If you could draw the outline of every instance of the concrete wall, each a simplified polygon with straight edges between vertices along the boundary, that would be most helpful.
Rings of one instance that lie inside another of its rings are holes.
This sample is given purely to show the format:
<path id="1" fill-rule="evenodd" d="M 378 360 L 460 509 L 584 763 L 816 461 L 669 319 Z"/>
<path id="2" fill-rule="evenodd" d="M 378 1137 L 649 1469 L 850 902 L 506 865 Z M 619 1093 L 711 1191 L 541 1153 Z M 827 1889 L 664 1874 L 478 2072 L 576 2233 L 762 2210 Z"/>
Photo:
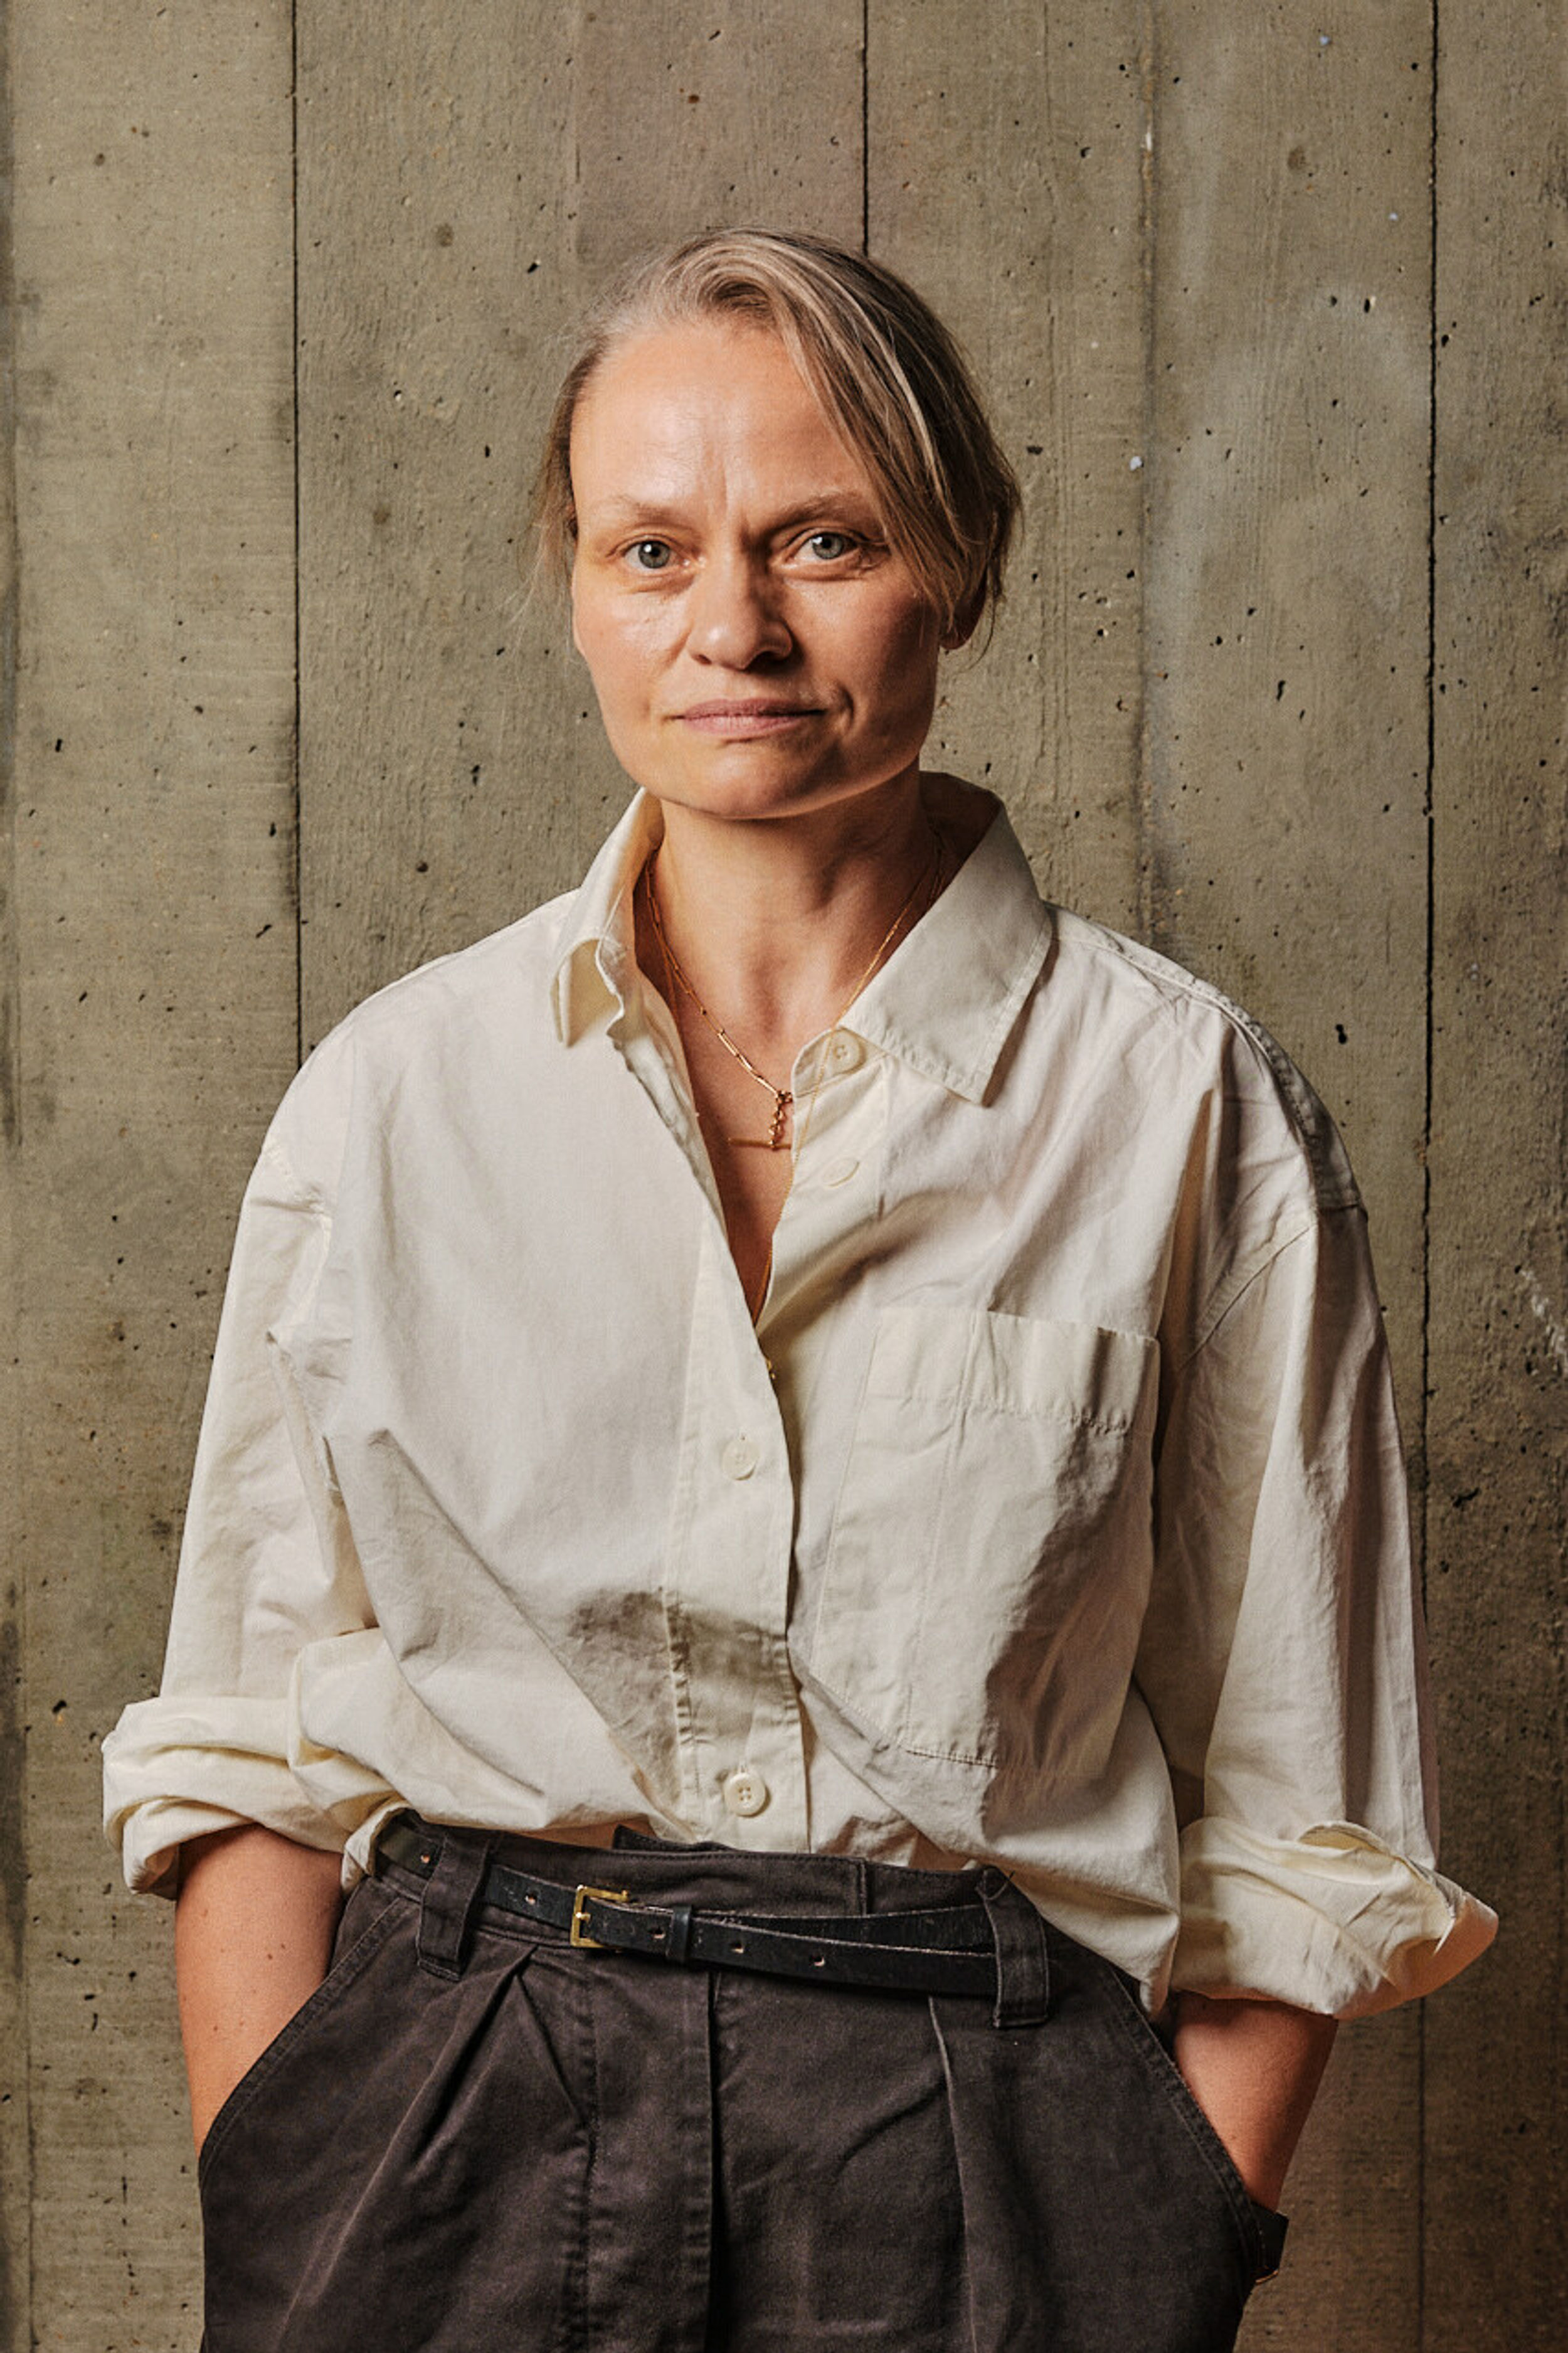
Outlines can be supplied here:
<path id="1" fill-rule="evenodd" d="M 574 879 L 624 797 L 557 610 L 518 596 L 519 507 L 564 322 L 629 247 L 722 218 L 773 218 L 868 242 L 934 296 L 970 343 L 1028 488 L 1031 517 L 1006 621 L 983 666 L 954 669 L 936 750 L 1003 790 L 1055 895 L 1150 938 L 1247 1001 L 1306 1065 L 1343 1124 L 1370 1199 L 1421 1519 L 1447 1777 L 1447 1862 L 1505 1913 L 1495 1953 L 1432 2004 L 1345 2034 L 1295 2179 L 1290 2270 L 1254 2307 L 1246 2343 L 1313 2353 L 1518 2353 L 1563 2343 L 1563 1507 L 1568 1441 L 1563 703 L 1568 35 L 1556 0 L 1057 0 L 471 1 L 447 11 L 405 0 L 11 0 L 3 26 L 11 191 L 0 499 L 6 807 L 0 976 L 8 1522 L 0 1690 L 0 2353 L 195 2347 L 196 2244 L 163 1907 L 126 1900 L 96 1832 L 98 1743 L 123 1702 L 154 1686 L 180 1514 L 237 1197 L 263 1123 L 302 1049 L 369 987 L 507 919 Z"/>

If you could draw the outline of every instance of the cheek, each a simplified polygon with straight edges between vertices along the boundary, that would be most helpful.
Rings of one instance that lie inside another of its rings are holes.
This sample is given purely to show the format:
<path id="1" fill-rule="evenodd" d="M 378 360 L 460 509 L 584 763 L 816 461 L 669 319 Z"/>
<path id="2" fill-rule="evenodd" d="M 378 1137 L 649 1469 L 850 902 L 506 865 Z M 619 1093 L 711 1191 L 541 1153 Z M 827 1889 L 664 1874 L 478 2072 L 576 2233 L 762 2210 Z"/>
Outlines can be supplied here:
<path id="1" fill-rule="evenodd" d="M 934 617 L 927 606 L 916 603 L 879 616 L 863 636 L 858 669 L 874 714 L 894 727 L 918 718 L 929 719 L 935 694 L 939 651 L 939 629 Z"/>
<path id="2" fill-rule="evenodd" d="M 648 687 L 657 666 L 658 633 L 655 616 L 643 610 L 621 614 L 592 598 L 574 598 L 572 638 L 587 666 L 601 703 L 630 708 Z"/>

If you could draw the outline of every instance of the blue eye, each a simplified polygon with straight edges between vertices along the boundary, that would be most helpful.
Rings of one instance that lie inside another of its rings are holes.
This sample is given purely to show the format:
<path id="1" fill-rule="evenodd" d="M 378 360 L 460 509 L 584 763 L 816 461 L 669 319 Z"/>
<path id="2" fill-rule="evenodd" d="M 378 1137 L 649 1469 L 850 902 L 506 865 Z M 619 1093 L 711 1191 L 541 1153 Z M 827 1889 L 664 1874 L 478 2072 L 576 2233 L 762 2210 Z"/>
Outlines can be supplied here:
<path id="1" fill-rule="evenodd" d="M 647 571 L 658 571 L 667 567 L 672 559 L 672 551 L 667 543 L 655 539 L 647 539 L 635 543 L 628 553 L 636 568 Z"/>
<path id="2" fill-rule="evenodd" d="M 836 561 L 850 552 L 853 543 L 846 533 L 831 531 L 822 531 L 811 534 L 806 543 L 807 547 L 823 561 Z"/>

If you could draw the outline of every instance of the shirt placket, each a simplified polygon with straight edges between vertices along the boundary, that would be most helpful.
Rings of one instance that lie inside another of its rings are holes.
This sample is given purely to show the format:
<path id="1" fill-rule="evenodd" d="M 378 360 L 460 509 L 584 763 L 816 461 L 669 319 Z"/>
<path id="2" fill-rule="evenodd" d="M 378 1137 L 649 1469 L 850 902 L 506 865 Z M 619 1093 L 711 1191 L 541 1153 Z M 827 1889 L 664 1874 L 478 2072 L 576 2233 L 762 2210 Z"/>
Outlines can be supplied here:
<path id="1" fill-rule="evenodd" d="M 703 1834 L 745 1848 L 795 1850 L 809 1838 L 803 1725 L 787 1647 L 787 1618 L 795 1496 L 790 1453 L 770 1374 L 729 1248 L 721 1206 L 673 1039 L 660 1037 L 659 1010 L 650 1008 L 647 1023 L 626 1029 L 620 1050 L 680 1146 L 700 1194 L 698 1261 L 689 1331 L 679 1466 L 663 1551 L 662 1597 L 674 1690 L 685 1817 Z"/>
<path id="2" fill-rule="evenodd" d="M 789 1654 L 796 1491 L 786 1414 L 780 1408 L 817 1342 L 849 1236 L 874 1218 L 888 1113 L 882 1060 L 849 1032 L 837 1031 L 805 1049 L 795 1066 L 797 1117 L 795 1173 L 773 1240 L 773 1279 L 754 1329 L 719 1216 L 705 1224 L 694 1303 L 683 1440 L 683 1472 L 668 1559 L 667 1608 L 682 1708 L 681 1737 L 699 1819 L 729 1844 L 785 1850 L 810 1844 L 810 1816 L 800 1694 Z"/>
<path id="3" fill-rule="evenodd" d="M 803 1730 L 798 1693 L 787 1654 L 787 1616 L 795 1512 L 794 1476 L 782 1418 L 722 1229 L 713 1222 L 704 1227 L 694 1297 L 682 1436 L 681 1472 L 666 1556 L 665 1606 L 677 1685 L 680 1743 L 692 1816 L 709 1833 L 734 1846 L 789 1850 L 806 1842 L 808 1825 Z"/>
<path id="4" fill-rule="evenodd" d="M 865 1233 L 878 1216 L 889 1103 L 887 1059 L 853 1033 L 840 1029 L 802 1049 L 794 1075 L 797 1106 L 793 1180 L 774 1236 L 769 1289 L 757 1324 L 758 1337 L 784 1377 L 797 1369 L 789 1360 L 803 1349 L 808 1355 L 843 1278 L 853 1236 Z"/>

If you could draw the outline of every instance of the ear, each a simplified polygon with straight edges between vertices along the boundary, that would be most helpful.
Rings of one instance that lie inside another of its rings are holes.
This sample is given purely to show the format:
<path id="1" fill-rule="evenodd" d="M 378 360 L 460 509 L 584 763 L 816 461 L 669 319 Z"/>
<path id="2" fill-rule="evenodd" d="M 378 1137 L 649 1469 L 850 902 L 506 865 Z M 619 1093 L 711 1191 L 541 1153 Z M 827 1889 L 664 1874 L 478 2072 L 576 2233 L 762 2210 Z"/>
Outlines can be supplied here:
<path id="1" fill-rule="evenodd" d="M 583 649 L 578 628 L 576 587 L 577 580 L 577 555 L 575 535 L 574 533 L 572 562 L 568 576 L 568 594 L 571 610 L 571 631 L 573 644 L 579 656 L 583 656 Z"/>
<path id="2" fill-rule="evenodd" d="M 977 628 L 984 600 L 984 585 L 973 590 L 956 613 L 952 622 L 941 638 L 942 651 L 952 652 L 958 650 L 969 641 Z"/>

